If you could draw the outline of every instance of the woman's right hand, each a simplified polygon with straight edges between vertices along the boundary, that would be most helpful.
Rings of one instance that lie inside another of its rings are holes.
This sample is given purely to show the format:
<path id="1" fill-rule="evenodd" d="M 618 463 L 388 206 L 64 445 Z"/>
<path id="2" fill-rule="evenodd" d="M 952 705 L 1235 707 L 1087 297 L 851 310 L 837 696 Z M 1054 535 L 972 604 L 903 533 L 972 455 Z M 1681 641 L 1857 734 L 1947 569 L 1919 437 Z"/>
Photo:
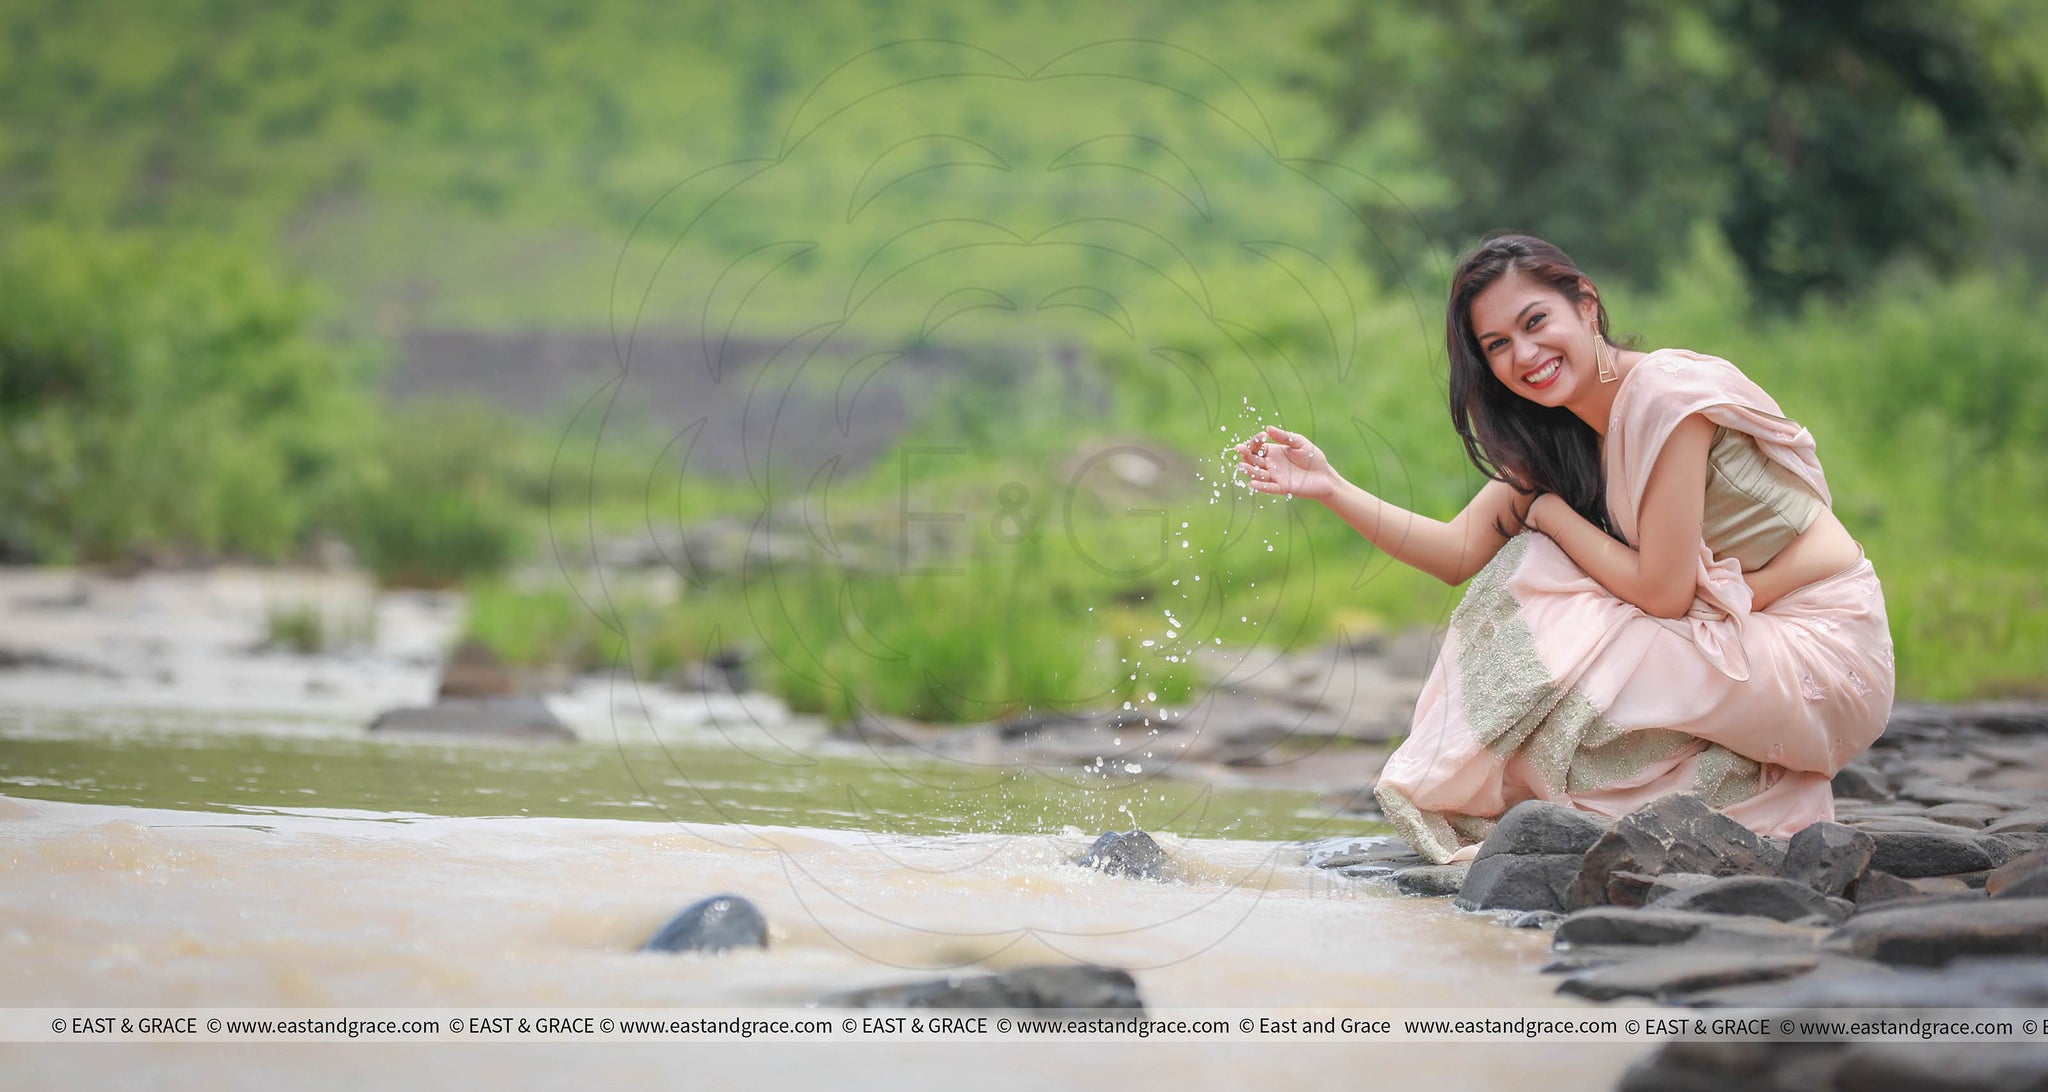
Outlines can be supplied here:
<path id="1" fill-rule="evenodd" d="M 1284 494 L 1322 501 L 1332 498 L 1343 480 L 1333 469 L 1324 453 L 1305 437 L 1269 425 L 1260 433 L 1237 446 L 1241 461 L 1239 470 L 1247 476 L 1249 486 L 1258 492 Z"/>

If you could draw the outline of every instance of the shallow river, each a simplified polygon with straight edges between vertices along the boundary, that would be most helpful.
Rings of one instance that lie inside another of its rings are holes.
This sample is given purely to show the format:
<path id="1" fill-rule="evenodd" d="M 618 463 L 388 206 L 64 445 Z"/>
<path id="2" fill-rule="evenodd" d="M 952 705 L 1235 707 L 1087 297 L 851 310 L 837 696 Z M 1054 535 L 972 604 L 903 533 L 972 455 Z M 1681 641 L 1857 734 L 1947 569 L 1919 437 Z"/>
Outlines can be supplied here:
<path id="1" fill-rule="evenodd" d="M 761 759 L 703 749 L 453 747 L 313 734 L 95 730 L 14 715 L 0 746 L 0 1000 L 9 1006 L 800 1006 L 836 990 L 952 971 L 1086 960 L 1130 969 L 1153 1007 L 1571 1007 L 1537 974 L 1548 938 L 1304 867 L 1297 838 L 1333 832 L 1302 793 L 1214 793 L 1179 785 L 1072 786 L 1058 779 L 931 767 L 893 769 L 850 756 L 793 764 L 780 786 L 761 776 Z M 767 1086 L 801 1081 L 895 1087 L 935 1083 L 971 1059 L 978 1085 L 1111 1084 L 1137 1079 L 1236 1088 L 1256 1080 L 1444 1082 L 1562 1088 L 1605 1087 L 1642 1048 L 1619 1045 L 1094 1044 L 1049 1052 L 1042 1044 L 451 1046 L 2 1047 L 10 1070 L 36 1083 L 145 1083 L 144 1067 L 174 1066 L 146 1081 L 191 1086 L 299 1084 L 311 1062 L 334 1084 L 395 1077 L 524 1085 L 552 1078 L 666 1084 L 686 1057 L 690 1073 Z M 636 954 L 634 949 L 682 904 L 728 890 L 754 898 L 772 922 L 772 948 L 714 959 Z M 1162 837 L 1188 875 L 1172 885 L 1103 877 L 1065 862 L 1127 809 Z"/>
<path id="2" fill-rule="evenodd" d="M 0 671 L 0 1005 L 19 1006 L 695 1008 L 717 1014 L 805 1005 L 833 991 L 949 973 L 1086 959 L 1131 970 L 1150 1008 L 1590 1008 L 1538 975 L 1549 937 L 1306 867 L 1301 841 L 1372 830 L 1293 790 L 1218 790 L 1176 781 L 1038 774 L 878 755 L 820 740 L 822 726 L 744 701 L 596 684 L 549 701 L 587 743 L 561 747 L 478 746 L 367 737 L 360 727 L 379 709 L 429 700 L 457 605 L 416 595 L 375 597 L 348 580 L 329 590 L 376 606 L 376 649 L 326 658 L 251 652 L 269 599 L 309 594 L 306 577 L 232 572 L 81 584 L 60 571 L 0 571 L 0 629 L 9 641 L 107 668 Z M 824 1043 L 0 1046 L 5 1087 L 267 1088 L 452 1085 L 953 1088 L 1371 1086 L 1582 1090 L 1609 1087 L 1647 1045 L 1148 1042 Z M 771 948 L 714 958 L 637 954 L 637 947 L 682 905 L 721 891 L 750 896 L 771 922 Z M 1066 863 L 1098 832 L 1138 826 L 1157 831 L 1186 874 L 1169 885 L 1103 876 Z"/>

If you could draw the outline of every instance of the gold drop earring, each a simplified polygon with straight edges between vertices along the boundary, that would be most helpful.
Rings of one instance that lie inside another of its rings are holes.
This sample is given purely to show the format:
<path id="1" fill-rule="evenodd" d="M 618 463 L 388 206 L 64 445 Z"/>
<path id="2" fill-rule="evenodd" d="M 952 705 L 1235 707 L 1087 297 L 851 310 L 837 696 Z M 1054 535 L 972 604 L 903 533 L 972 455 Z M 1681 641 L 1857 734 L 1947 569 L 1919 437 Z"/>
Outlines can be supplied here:
<path id="1" fill-rule="evenodd" d="M 1617 354 L 1605 340 L 1596 324 L 1593 329 L 1593 348 L 1597 366 L 1597 375 L 1600 383 L 1610 383 L 1618 380 L 1618 374 L 1615 368 L 1615 358 Z"/>

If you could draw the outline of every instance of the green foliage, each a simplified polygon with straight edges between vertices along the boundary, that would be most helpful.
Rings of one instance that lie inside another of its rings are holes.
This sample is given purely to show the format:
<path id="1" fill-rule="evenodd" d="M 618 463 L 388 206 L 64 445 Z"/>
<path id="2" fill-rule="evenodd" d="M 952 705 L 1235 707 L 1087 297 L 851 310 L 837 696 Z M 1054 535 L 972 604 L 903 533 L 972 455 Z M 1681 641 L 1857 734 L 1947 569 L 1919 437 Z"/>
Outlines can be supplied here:
<path id="1" fill-rule="evenodd" d="M 427 402 L 391 410 L 377 423 L 373 442 L 341 495 L 340 509 L 346 535 L 362 561 L 387 586 L 446 587 L 470 576 L 488 576 L 503 570 L 521 550 L 533 514 L 520 498 L 545 494 L 533 465 L 538 439 L 532 426 L 471 402 Z"/>
<path id="2" fill-rule="evenodd" d="M 305 656 L 371 644 L 375 638 L 375 615 L 373 610 L 337 617 L 317 602 L 278 602 L 266 606 L 266 647 L 287 649 Z"/>
<path id="3" fill-rule="evenodd" d="M 307 292 L 238 246 L 194 237 L 127 238 L 46 228 L 17 235 L 0 252 L 0 453 L 9 471 L 0 477 L 0 538 L 15 552 L 57 561 L 232 552 L 266 559 L 284 555 L 323 517 L 321 506 L 369 412 L 366 356 L 317 341 L 309 332 L 314 305 Z"/>
<path id="4" fill-rule="evenodd" d="M 1518 228 L 1561 240 L 1587 266 L 1651 281 L 1701 220 L 1717 221 L 1761 303 L 1793 305 L 1809 293 L 1860 289 L 1890 260 L 1903 255 L 1951 265 L 1973 251 L 1976 240 L 1974 177 L 2039 162 L 2044 112 L 2040 81 L 1986 5 L 1965 0 L 1830 4 L 1728 0 L 1694 7 L 1619 0 L 1594 2 L 1461 0 L 1422 9 L 1358 2 L 1326 34 L 1327 72 L 1305 79 L 1330 106 L 1345 137 L 1361 133 L 1439 171 L 1441 188 L 1407 206 L 1440 244 L 1461 248 L 1491 229 Z"/>

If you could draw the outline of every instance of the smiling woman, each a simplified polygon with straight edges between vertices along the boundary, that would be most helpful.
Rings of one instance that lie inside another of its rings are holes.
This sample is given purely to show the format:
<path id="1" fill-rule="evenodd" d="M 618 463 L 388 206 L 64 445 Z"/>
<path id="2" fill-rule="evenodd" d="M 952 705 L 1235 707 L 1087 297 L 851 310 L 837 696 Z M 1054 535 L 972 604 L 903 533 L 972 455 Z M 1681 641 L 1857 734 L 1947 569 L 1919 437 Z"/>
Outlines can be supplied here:
<path id="1" fill-rule="evenodd" d="M 1604 815 L 1622 815 L 1666 793 L 1693 791 L 1760 833 L 1782 837 L 1833 815 L 1830 777 L 1881 733 L 1893 702 L 1894 663 L 1882 592 L 1870 562 L 1834 515 L 1812 436 L 1728 361 L 1676 348 L 1642 353 L 1610 345 L 1599 291 L 1557 247 L 1526 235 L 1494 237 L 1460 263 L 1447 313 L 1452 419 L 1474 463 L 1493 480 L 1448 525 L 1394 507 L 1345 481 L 1307 438 L 1275 428 L 1239 446 L 1253 489 L 1320 499 L 1390 556 L 1455 584 L 1471 580 L 1419 703 L 1407 742 L 1389 759 L 1376 791 L 1387 816 L 1420 851 L 1437 861 L 1469 859 L 1498 816 L 1523 799 L 1546 799 Z"/>

